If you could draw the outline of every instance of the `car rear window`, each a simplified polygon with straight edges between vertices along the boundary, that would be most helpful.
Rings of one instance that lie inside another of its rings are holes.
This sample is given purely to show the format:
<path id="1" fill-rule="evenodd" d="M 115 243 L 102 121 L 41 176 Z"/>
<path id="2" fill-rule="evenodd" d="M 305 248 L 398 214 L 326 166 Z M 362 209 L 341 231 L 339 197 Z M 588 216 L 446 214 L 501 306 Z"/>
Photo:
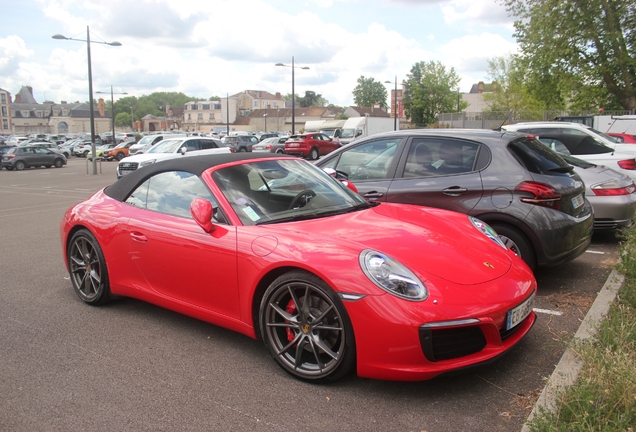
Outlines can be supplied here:
<path id="1" fill-rule="evenodd" d="M 533 139 L 522 138 L 508 143 L 508 148 L 511 153 L 524 168 L 533 173 L 545 175 L 557 175 L 566 176 L 573 169 L 565 160 L 538 140 Z"/>

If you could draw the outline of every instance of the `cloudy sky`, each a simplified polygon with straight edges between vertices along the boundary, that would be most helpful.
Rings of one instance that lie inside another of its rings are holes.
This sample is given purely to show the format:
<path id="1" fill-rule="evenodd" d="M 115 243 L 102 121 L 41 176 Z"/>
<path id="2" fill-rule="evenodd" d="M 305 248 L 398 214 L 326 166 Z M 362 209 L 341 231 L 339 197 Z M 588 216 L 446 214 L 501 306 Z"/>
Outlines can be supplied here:
<path id="1" fill-rule="evenodd" d="M 85 40 L 88 25 L 91 41 L 122 42 L 121 48 L 91 43 L 94 91 L 123 92 L 139 97 L 158 91 L 175 91 L 202 98 L 236 93 L 248 89 L 291 94 L 291 68 L 275 67 L 277 63 L 291 64 L 292 55 L 297 66 L 308 66 L 309 70 L 295 69 L 295 91 L 302 96 L 307 89 L 321 94 L 331 103 L 344 106 L 353 105 L 352 91 L 361 75 L 382 81 L 406 78 L 413 64 L 420 61 L 440 61 L 449 69 L 453 66 L 461 78 L 460 91 L 467 92 L 474 83 L 487 79 L 487 60 L 516 51 L 512 21 L 498 0 L 101 0 L 0 0 L 2 23 L 0 27 L 0 87 L 15 95 L 23 85 L 32 85 L 36 101 L 88 101 L 86 43 L 51 39 L 54 34 Z"/>

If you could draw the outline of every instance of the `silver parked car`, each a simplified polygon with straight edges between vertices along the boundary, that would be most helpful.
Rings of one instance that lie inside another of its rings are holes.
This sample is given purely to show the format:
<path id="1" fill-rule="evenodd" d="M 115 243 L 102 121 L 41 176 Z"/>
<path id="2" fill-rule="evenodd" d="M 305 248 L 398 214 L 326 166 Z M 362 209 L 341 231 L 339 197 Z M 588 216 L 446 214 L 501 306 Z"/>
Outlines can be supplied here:
<path id="1" fill-rule="evenodd" d="M 636 186 L 631 178 L 608 167 L 596 165 L 568 155 L 561 155 L 568 163 L 572 165 L 586 185 L 586 197 L 592 205 L 594 210 L 594 230 L 614 230 L 633 225 L 636 214 Z"/>
<path id="2" fill-rule="evenodd" d="M 266 138 L 258 143 L 252 145 L 252 152 L 268 152 L 275 153 L 284 154 L 285 143 L 289 138 L 289 136 L 285 137 L 274 137 Z"/>
<path id="3" fill-rule="evenodd" d="M 318 167 L 335 169 L 337 176 L 348 178 L 356 187 L 361 195 L 370 201 L 382 201 L 429 206 L 453 210 L 479 218 L 494 228 L 508 247 L 518 253 L 533 270 L 538 265 L 551 266 L 576 258 L 586 250 L 591 241 L 594 217 L 591 204 L 585 198 L 585 185 L 569 164 L 555 152 L 536 139 L 523 134 L 476 130 L 440 129 L 418 129 L 376 134 L 336 150 L 315 163 Z"/>

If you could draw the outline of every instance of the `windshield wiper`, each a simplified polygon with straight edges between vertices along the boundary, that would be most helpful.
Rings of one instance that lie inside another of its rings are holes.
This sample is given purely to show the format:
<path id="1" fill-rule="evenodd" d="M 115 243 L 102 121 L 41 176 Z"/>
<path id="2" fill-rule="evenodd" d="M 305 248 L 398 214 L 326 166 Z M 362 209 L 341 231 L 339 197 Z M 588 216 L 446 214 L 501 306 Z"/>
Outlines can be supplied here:
<path id="1" fill-rule="evenodd" d="M 334 210 L 315 213 L 301 213 L 279 218 L 271 219 L 257 222 L 256 225 L 272 224 L 273 223 L 298 221 L 303 220 L 307 220 L 344 214 L 370 208 L 380 204 L 379 202 L 365 202 L 354 206 L 343 209 Z"/>

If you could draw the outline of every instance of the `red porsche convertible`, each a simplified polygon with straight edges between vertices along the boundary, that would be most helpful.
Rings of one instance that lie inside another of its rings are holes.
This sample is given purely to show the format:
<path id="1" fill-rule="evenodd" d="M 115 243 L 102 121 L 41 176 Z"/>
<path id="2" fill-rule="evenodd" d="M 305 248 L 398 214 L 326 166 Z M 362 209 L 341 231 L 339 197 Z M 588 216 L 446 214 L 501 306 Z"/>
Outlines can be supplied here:
<path id="1" fill-rule="evenodd" d="M 523 261 L 506 247 L 485 223 L 463 214 L 417 206 L 368 202 L 307 161 L 283 155 L 247 153 L 171 159 L 138 169 L 68 210 L 61 223 L 62 248 L 72 284 L 79 297 L 88 304 L 100 305 L 122 295 L 137 298 L 262 340 L 277 363 L 291 375 L 309 381 L 331 381 L 355 370 L 358 376 L 391 380 L 424 380 L 446 372 L 492 361 L 518 343 L 534 324 L 533 302 L 536 292 L 536 279 Z"/>

